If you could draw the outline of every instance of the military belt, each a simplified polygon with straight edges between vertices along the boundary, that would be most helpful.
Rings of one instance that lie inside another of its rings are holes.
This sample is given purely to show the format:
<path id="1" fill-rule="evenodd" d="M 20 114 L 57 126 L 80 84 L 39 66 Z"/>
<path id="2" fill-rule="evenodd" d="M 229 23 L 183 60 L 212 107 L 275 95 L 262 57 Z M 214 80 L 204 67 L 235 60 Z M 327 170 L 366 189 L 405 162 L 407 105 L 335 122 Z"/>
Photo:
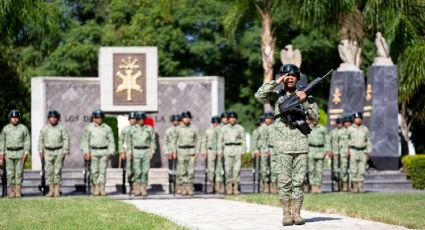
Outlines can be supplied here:
<path id="1" fill-rule="evenodd" d="M 7 147 L 6 149 L 9 151 L 19 151 L 25 149 L 22 147 Z"/>
<path id="2" fill-rule="evenodd" d="M 366 147 L 359 147 L 361 148 L 353 146 L 349 146 L 350 149 L 355 149 L 353 150 L 361 151 L 366 150 Z"/>
<path id="3" fill-rule="evenodd" d="M 208 150 L 215 150 L 211 147 L 208 147 Z"/>
<path id="4" fill-rule="evenodd" d="M 57 150 L 62 149 L 62 146 L 58 146 L 60 147 L 44 147 L 46 150 L 53 151 Z"/>
<path id="5" fill-rule="evenodd" d="M 314 147 L 321 148 L 325 146 L 323 144 L 319 145 L 309 144 L 310 147 Z"/>
<path id="6" fill-rule="evenodd" d="M 149 146 L 135 146 L 132 148 L 137 149 L 149 149 Z"/>
<path id="7" fill-rule="evenodd" d="M 192 145 L 184 145 L 182 146 L 178 146 L 178 148 L 185 149 L 190 149 L 196 147 Z"/>
<path id="8" fill-rule="evenodd" d="M 109 149 L 108 148 L 107 146 L 102 147 L 98 147 L 92 146 L 89 148 L 97 150 Z"/>
<path id="9" fill-rule="evenodd" d="M 274 146 L 272 145 L 268 145 L 269 148 L 274 148 Z"/>
<path id="10" fill-rule="evenodd" d="M 236 146 L 241 145 L 241 143 L 225 143 L 226 146 L 233 146 L 231 145 Z"/>

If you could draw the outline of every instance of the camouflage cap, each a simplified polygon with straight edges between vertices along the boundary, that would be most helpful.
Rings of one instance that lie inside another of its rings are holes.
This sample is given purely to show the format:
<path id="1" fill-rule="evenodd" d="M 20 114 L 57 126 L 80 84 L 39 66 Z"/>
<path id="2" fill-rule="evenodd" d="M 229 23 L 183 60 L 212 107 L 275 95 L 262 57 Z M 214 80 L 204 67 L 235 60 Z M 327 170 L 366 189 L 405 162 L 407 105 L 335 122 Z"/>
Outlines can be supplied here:
<path id="1" fill-rule="evenodd" d="M 9 119 L 13 117 L 21 118 L 22 115 L 20 111 L 16 109 L 14 109 L 10 111 L 8 116 L 9 118 Z"/>
<path id="2" fill-rule="evenodd" d="M 48 118 L 52 117 L 56 117 L 56 118 L 60 119 L 60 115 L 61 116 L 59 112 L 56 110 L 49 110 L 47 116 Z"/>

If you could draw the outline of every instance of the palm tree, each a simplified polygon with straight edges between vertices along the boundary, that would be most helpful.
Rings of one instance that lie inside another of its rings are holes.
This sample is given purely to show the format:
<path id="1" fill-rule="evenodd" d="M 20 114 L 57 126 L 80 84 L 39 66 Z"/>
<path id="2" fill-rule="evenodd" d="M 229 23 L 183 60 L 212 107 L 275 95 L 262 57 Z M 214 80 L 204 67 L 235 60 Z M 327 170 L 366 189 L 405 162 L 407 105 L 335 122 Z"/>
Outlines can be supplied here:
<path id="1" fill-rule="evenodd" d="M 289 0 L 285 3 L 292 6 L 292 12 L 300 12 L 296 17 L 300 25 L 312 24 L 319 27 L 328 26 L 335 26 L 339 29 L 341 39 L 345 38 L 358 41 L 361 45 L 365 32 L 375 34 L 378 30 L 384 34 L 391 47 L 391 54 L 393 58 L 398 66 L 398 83 L 400 110 L 402 121 L 401 129 L 402 133 L 402 147 L 410 140 L 408 136 L 412 121 L 416 121 L 425 122 L 425 98 L 417 96 L 419 91 L 425 87 L 425 42 L 425 1 L 421 0 L 348 0 Z M 407 152 L 407 147 L 403 147 L 403 154 Z"/>

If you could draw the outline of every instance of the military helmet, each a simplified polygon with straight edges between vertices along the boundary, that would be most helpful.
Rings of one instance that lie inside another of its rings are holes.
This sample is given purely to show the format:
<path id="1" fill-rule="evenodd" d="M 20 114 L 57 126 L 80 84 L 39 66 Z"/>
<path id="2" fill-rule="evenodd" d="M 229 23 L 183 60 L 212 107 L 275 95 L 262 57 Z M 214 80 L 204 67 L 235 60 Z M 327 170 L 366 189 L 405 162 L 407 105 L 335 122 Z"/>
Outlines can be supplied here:
<path id="1" fill-rule="evenodd" d="M 226 112 L 222 112 L 220 118 L 228 118 L 228 113 Z"/>
<path id="2" fill-rule="evenodd" d="M 170 122 L 179 121 L 179 115 L 174 114 L 170 116 Z"/>
<path id="3" fill-rule="evenodd" d="M 22 116 L 20 111 L 16 109 L 14 109 L 10 111 L 8 116 L 9 118 L 9 119 L 13 117 L 21 118 L 21 116 Z"/>
<path id="4" fill-rule="evenodd" d="M 267 112 L 265 113 L 264 114 L 265 119 L 266 118 L 270 118 L 273 119 L 274 117 L 274 113 L 272 112 Z"/>
<path id="5" fill-rule="evenodd" d="M 296 75 L 296 76 L 299 81 L 300 77 L 300 71 L 298 67 L 292 64 L 284 64 L 284 65 L 280 67 L 279 72 L 280 75 L 288 74 L 292 74 Z"/>
<path id="6" fill-rule="evenodd" d="M 265 115 L 261 115 L 258 120 L 259 123 L 263 123 L 265 118 Z"/>
<path id="7" fill-rule="evenodd" d="M 129 112 L 128 115 L 128 119 L 137 119 L 137 113 L 135 112 Z"/>
<path id="8" fill-rule="evenodd" d="M 350 114 L 346 115 L 345 114 L 344 121 L 345 122 L 353 122 L 353 118 L 352 115 L 348 115 Z"/>
<path id="9" fill-rule="evenodd" d="M 363 119 L 363 117 L 362 112 L 356 112 L 353 114 L 353 118 L 359 118 Z"/>
<path id="10" fill-rule="evenodd" d="M 344 117 L 337 117 L 336 122 L 337 124 L 344 123 L 345 120 Z"/>
<path id="11" fill-rule="evenodd" d="M 105 116 L 103 111 L 99 109 L 96 110 L 92 112 L 92 117 L 95 118 L 104 118 L 104 116 Z"/>
<path id="12" fill-rule="evenodd" d="M 137 112 L 136 113 L 136 119 L 140 120 L 141 119 L 145 120 L 146 118 L 146 113 L 143 111 L 139 111 Z"/>
<path id="13" fill-rule="evenodd" d="M 233 112 L 228 112 L 228 118 L 234 118 L 238 119 L 238 116 L 236 112 L 232 111 Z"/>
<path id="14" fill-rule="evenodd" d="M 181 114 L 176 114 L 177 118 L 178 121 L 182 121 L 182 117 Z"/>
<path id="15" fill-rule="evenodd" d="M 211 120 L 211 123 L 220 123 L 221 122 L 221 118 L 218 116 L 213 116 Z"/>
<path id="16" fill-rule="evenodd" d="M 189 111 L 185 111 L 181 113 L 181 117 L 184 118 L 192 118 L 191 112 Z"/>
<path id="17" fill-rule="evenodd" d="M 57 117 L 55 118 L 60 119 L 60 115 L 61 116 L 59 112 L 56 110 L 49 110 L 47 116 L 48 118 L 53 117 Z"/>

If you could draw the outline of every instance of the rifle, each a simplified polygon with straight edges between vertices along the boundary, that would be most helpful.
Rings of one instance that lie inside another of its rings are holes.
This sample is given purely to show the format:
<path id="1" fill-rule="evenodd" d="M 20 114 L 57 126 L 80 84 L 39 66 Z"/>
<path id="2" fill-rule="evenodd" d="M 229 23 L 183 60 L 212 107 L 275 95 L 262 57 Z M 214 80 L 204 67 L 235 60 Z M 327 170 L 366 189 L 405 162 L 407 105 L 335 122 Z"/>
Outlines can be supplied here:
<path id="1" fill-rule="evenodd" d="M 173 162 L 172 166 L 173 180 L 173 197 L 177 196 L 176 195 L 176 169 L 177 159 L 174 159 Z"/>
<path id="2" fill-rule="evenodd" d="M 123 194 L 126 194 L 126 159 L 125 159 L 121 161 L 122 173 L 122 190 Z"/>
<path id="3" fill-rule="evenodd" d="M 133 159 L 130 154 L 129 164 L 130 162 L 130 172 L 128 173 L 128 177 L 127 179 L 129 183 L 130 188 L 129 192 L 129 196 L 131 196 L 133 189 L 132 191 L 133 187 L 133 179 L 132 181 L 133 177 Z"/>
<path id="4" fill-rule="evenodd" d="M 349 177 L 350 165 L 350 153 L 347 158 L 347 167 L 346 171 L 347 177 L 347 192 L 350 192 L 351 188 L 350 175 Z"/>
<path id="5" fill-rule="evenodd" d="M 256 172 L 257 162 L 255 154 L 254 157 L 252 159 L 253 166 L 252 170 L 253 178 L 253 193 L 255 193 L 256 183 Z"/>
<path id="6" fill-rule="evenodd" d="M 266 170 L 266 176 L 268 180 L 268 185 L 266 186 L 270 186 L 271 180 L 271 170 L 270 159 L 270 155 L 267 159 Z M 270 188 L 269 191 L 268 189 L 269 193 L 271 193 Z"/>
<path id="7" fill-rule="evenodd" d="M 208 192 L 208 187 L 207 189 L 208 181 L 208 154 L 207 152 L 205 159 L 205 173 L 204 188 L 204 193 L 207 194 Z"/>
<path id="8" fill-rule="evenodd" d="M 217 182 L 216 181 L 217 164 L 218 158 L 219 157 L 217 153 L 214 161 L 214 166 L 213 181 L 214 185 L 215 185 L 216 185 Z M 213 193 L 218 192 L 216 191 L 215 190 L 215 186 L 214 186 L 213 185 L 212 191 L 213 189 Z"/>
<path id="9" fill-rule="evenodd" d="M 341 156 L 339 153 L 338 158 L 338 191 L 341 192 L 342 188 L 342 182 L 341 167 Z"/>
<path id="10" fill-rule="evenodd" d="M 334 192 L 334 180 L 336 179 L 334 175 L 334 157 L 335 157 L 334 155 L 331 159 L 331 191 Z"/>
<path id="11" fill-rule="evenodd" d="M 41 179 L 41 183 L 39 189 L 41 193 L 42 196 L 46 195 L 46 187 L 45 170 L 45 161 L 44 156 L 41 160 L 41 169 L 40 173 Z"/>
<path id="12" fill-rule="evenodd" d="M 221 162 L 222 164 L 222 170 L 221 174 L 222 172 L 224 186 L 226 187 L 226 182 L 225 167 L 225 158 L 223 153 L 223 157 Z M 227 193 L 226 189 L 224 189 L 224 193 L 226 194 Z"/>
<path id="13" fill-rule="evenodd" d="M 87 195 L 90 195 L 91 191 L 91 160 L 84 160 L 85 166 L 84 177 L 85 191 Z"/>
<path id="14" fill-rule="evenodd" d="M 299 98 L 296 94 L 292 94 L 286 99 L 278 105 L 280 113 L 275 115 L 274 119 L 281 117 L 285 117 L 288 123 L 289 123 L 296 128 L 300 130 L 303 134 L 307 135 L 311 132 L 311 128 L 309 126 L 306 121 L 305 109 L 301 102 Z M 318 77 L 310 83 L 305 87 L 297 89 L 304 92 L 308 97 L 317 85 L 323 81 L 325 77 L 332 73 L 334 70 L 332 69 L 322 77 Z"/>
<path id="15" fill-rule="evenodd" d="M 2 185 L 2 197 L 8 196 L 7 195 L 7 176 L 6 165 L 6 161 L 7 160 L 3 159 L 2 168 L 2 175 L 1 179 Z"/>
<path id="16" fill-rule="evenodd" d="M 169 173 L 168 174 L 169 178 L 168 176 L 169 186 L 169 194 L 173 193 L 173 182 L 174 184 L 173 175 L 173 160 L 168 160 Z"/>
<path id="17" fill-rule="evenodd" d="M 258 179 L 257 188 L 258 193 L 262 192 L 261 191 L 261 185 L 262 175 L 261 160 L 261 154 L 260 154 L 257 161 L 258 161 L 257 166 L 258 164 L 258 176 L 257 181 Z"/>
<path id="18" fill-rule="evenodd" d="M 311 187 L 309 179 L 309 173 L 307 169 L 306 174 L 306 182 L 307 188 L 309 192 L 311 191 Z"/>

